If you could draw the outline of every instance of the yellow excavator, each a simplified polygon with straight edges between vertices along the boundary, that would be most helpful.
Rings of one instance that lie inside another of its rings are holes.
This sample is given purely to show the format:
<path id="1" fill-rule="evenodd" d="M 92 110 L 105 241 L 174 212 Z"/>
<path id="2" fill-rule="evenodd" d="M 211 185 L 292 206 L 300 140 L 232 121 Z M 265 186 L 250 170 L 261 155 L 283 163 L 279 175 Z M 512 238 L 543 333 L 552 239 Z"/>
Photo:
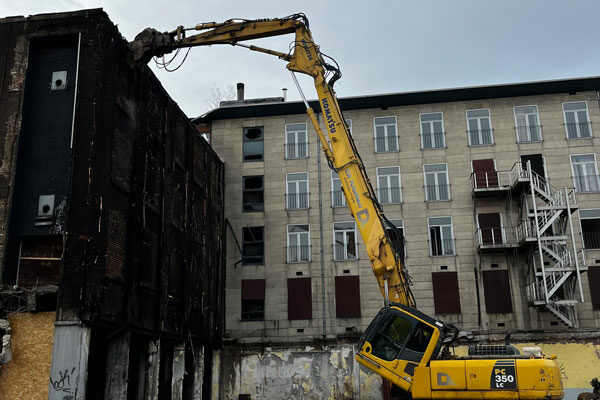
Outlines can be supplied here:
<path id="1" fill-rule="evenodd" d="M 522 354 L 513 346 L 471 346 L 468 356 L 453 356 L 448 348 L 457 338 L 458 330 L 453 326 L 437 320 L 418 311 L 410 287 L 410 279 L 400 260 L 402 242 L 397 239 L 394 227 L 384 215 L 347 126 L 333 88 L 334 84 L 341 76 L 339 68 L 333 59 L 323 54 L 313 40 L 305 14 L 295 14 L 284 18 L 201 23 L 191 28 L 178 27 L 175 31 L 162 33 L 149 28 L 140 33 L 130 45 L 135 62 L 146 63 L 153 57 L 159 57 L 182 48 L 220 44 L 228 44 L 275 56 L 285 61 L 299 90 L 330 167 L 338 173 L 347 203 L 361 234 L 378 283 L 386 304 L 370 324 L 360 339 L 359 350 L 355 357 L 360 364 L 391 382 L 404 398 L 421 399 L 562 399 L 564 395 L 559 367 L 554 357 L 546 357 L 538 353 Z M 311 76 L 314 80 L 327 137 L 322 130 L 315 113 L 308 104 L 295 76 L 296 72 Z M 248 40 L 281 35 L 296 34 L 289 52 L 282 52 L 243 43 Z M 201 31 L 188 36 L 187 31 Z"/>

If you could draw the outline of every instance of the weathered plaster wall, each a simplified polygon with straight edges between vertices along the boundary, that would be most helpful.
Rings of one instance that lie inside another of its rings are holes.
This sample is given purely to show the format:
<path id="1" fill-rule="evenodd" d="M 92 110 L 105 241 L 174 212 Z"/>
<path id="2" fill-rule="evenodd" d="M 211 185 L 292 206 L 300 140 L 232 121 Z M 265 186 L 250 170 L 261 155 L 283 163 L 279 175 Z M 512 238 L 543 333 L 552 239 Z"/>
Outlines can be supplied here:
<path id="1" fill-rule="evenodd" d="M 0 377 L 0 399 L 38 400 L 48 398 L 48 389 L 53 343 L 55 312 L 44 312 L 42 313 L 23 313 L 13 314 L 8 317 L 12 331 L 11 343 L 12 361 L 2 366 Z"/>
<path id="2" fill-rule="evenodd" d="M 222 362 L 222 399 L 237 399 L 239 394 L 249 394 L 253 400 L 282 398 L 289 399 L 347 399 L 382 400 L 382 385 L 379 377 L 354 362 L 355 345 L 348 344 L 319 348 L 309 347 L 293 347 L 281 348 L 269 347 L 262 349 L 226 348 L 223 353 Z M 593 377 L 600 376 L 600 343 L 596 342 L 586 343 L 514 343 L 520 350 L 527 346 L 539 346 L 546 355 L 556 354 L 562 373 L 563 384 L 569 396 L 590 388 L 589 382 Z M 462 346 L 455 349 L 455 355 L 467 355 L 467 348 Z"/>

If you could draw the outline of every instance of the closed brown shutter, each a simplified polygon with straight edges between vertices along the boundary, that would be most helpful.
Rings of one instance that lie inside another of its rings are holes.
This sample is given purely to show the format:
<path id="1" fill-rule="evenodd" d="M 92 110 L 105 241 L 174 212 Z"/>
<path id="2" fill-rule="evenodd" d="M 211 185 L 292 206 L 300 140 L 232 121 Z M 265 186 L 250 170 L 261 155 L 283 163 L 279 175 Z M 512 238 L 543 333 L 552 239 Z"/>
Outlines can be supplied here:
<path id="1" fill-rule="evenodd" d="M 512 313 L 513 311 L 509 277 L 507 270 L 486 270 L 482 272 L 486 309 L 488 314 L 505 313 Z"/>
<path id="2" fill-rule="evenodd" d="M 246 280 L 242 280 L 242 300 L 265 300 L 265 279 L 248 279 Z"/>
<path id="3" fill-rule="evenodd" d="M 287 280 L 288 296 L 288 320 L 308 319 L 312 319 L 312 301 L 311 278 L 291 278 Z"/>
<path id="4" fill-rule="evenodd" d="M 432 273 L 432 278 L 434 299 L 435 313 L 438 314 L 460 314 L 461 312 L 459 289 L 458 283 L 457 272 L 453 272 L 436 272 Z"/>
<path id="5" fill-rule="evenodd" d="M 600 267 L 590 267 L 587 272 L 590 289 L 592 305 L 593 310 L 600 310 Z"/>
<path id="6" fill-rule="evenodd" d="M 336 318 L 356 318 L 361 317 L 360 300 L 360 291 L 359 276 L 336 276 L 335 281 L 336 316 Z"/>

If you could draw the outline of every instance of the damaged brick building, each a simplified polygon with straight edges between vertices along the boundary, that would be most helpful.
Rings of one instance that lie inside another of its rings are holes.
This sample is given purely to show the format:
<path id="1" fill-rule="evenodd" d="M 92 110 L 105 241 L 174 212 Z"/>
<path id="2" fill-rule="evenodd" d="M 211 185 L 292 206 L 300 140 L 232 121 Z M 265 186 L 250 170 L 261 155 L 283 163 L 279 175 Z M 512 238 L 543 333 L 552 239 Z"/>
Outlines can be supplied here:
<path id="1" fill-rule="evenodd" d="M 49 399 L 77 398 L 98 399 L 156 398 L 173 399 L 210 397 L 214 359 L 218 364 L 223 326 L 224 248 L 223 180 L 224 164 L 166 92 L 148 67 L 132 65 L 126 41 L 101 9 L 0 19 L 0 242 L 2 289 L 0 296 L 0 319 L 18 312 L 56 312 L 53 330 L 52 363 L 46 381 Z M 9 363 L 2 366 L 2 374 L 14 367 Z M 3 386 L 0 374 L 0 387 L 10 396 L 9 386 Z M 19 349 L 13 348 L 13 359 L 19 358 Z"/>

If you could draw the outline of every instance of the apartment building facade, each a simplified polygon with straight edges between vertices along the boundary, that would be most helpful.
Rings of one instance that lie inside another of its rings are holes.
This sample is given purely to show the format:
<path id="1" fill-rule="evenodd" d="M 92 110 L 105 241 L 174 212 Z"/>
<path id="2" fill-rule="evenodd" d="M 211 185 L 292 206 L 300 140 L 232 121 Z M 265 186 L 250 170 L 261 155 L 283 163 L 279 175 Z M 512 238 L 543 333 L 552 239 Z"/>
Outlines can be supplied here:
<path id="1" fill-rule="evenodd" d="M 600 146 L 596 125 L 600 122 L 599 96 L 600 77 L 343 98 L 339 102 L 385 215 L 402 232 L 404 262 L 410 273 L 419 310 L 467 330 L 482 334 L 521 331 L 563 331 L 581 335 L 600 327 L 600 184 L 597 160 Z M 336 173 L 329 168 L 302 103 L 284 102 L 253 104 L 247 101 L 214 110 L 195 122 L 211 123 L 211 145 L 225 162 L 225 214 L 228 221 L 226 269 L 226 336 L 242 342 L 295 343 L 324 338 L 343 338 L 360 334 L 383 304 L 362 240 L 350 215 Z"/>

